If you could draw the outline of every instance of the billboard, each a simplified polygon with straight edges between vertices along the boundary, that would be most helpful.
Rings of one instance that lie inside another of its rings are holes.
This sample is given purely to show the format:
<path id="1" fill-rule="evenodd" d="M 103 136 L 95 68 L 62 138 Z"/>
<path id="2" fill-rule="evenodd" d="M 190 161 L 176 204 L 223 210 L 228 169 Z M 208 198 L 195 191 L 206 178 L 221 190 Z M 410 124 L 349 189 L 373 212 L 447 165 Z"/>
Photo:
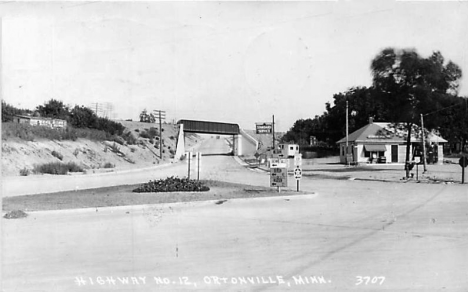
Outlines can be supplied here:
<path id="1" fill-rule="evenodd" d="M 259 134 L 272 134 L 272 123 L 256 123 L 256 133 Z"/>

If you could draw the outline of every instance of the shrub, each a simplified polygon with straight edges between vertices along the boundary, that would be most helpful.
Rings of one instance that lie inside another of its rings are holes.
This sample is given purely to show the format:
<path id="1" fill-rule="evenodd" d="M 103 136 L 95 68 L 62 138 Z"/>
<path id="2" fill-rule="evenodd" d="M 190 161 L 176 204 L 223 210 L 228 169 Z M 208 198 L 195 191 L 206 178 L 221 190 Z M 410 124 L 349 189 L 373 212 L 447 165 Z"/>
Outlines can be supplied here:
<path id="1" fill-rule="evenodd" d="M 172 140 L 174 140 L 176 138 L 173 136 L 168 137 Z"/>
<path id="2" fill-rule="evenodd" d="M 111 138 L 113 138 L 112 140 L 117 143 L 121 145 L 124 145 L 125 143 L 125 142 L 124 138 L 123 138 L 119 136 L 114 136 Z"/>
<path id="3" fill-rule="evenodd" d="M 24 168 L 22 169 L 21 169 L 19 173 L 20 173 L 20 176 L 28 176 L 30 173 L 29 169 L 25 168 Z"/>
<path id="4" fill-rule="evenodd" d="M 175 155 L 175 151 L 172 149 L 169 151 L 171 155 Z"/>
<path id="5" fill-rule="evenodd" d="M 109 162 L 105 163 L 103 167 L 106 168 L 114 168 L 115 166 L 115 165 Z"/>
<path id="6" fill-rule="evenodd" d="M 52 150 L 52 154 L 51 152 L 52 156 L 53 156 L 59 159 L 59 160 L 63 160 L 63 155 L 60 153 L 54 150 L 53 152 Z"/>
<path id="7" fill-rule="evenodd" d="M 146 192 L 194 192 L 209 191 L 210 188 L 200 181 L 190 180 L 187 178 L 170 177 L 165 179 L 150 181 L 147 183 L 141 185 L 137 188 L 132 191 L 137 193 Z"/>
<path id="8" fill-rule="evenodd" d="M 147 131 L 146 130 L 144 131 L 139 134 L 140 136 L 140 137 L 149 139 L 150 138 L 151 138 Z"/>
<path id="9" fill-rule="evenodd" d="M 77 164 L 73 162 L 64 163 L 58 162 L 54 163 L 48 163 L 34 166 L 34 173 L 45 173 L 50 174 L 61 175 L 68 174 L 68 172 L 83 172 L 83 168 L 81 167 Z"/>
<path id="10" fill-rule="evenodd" d="M 24 218 L 28 216 L 28 214 L 21 210 L 13 210 L 4 215 L 4 218 L 9 219 L 13 219 Z"/>
<path id="11" fill-rule="evenodd" d="M 122 136 L 125 141 L 126 141 L 128 145 L 135 145 L 137 141 L 137 140 L 133 134 L 134 133 L 128 132 Z"/>

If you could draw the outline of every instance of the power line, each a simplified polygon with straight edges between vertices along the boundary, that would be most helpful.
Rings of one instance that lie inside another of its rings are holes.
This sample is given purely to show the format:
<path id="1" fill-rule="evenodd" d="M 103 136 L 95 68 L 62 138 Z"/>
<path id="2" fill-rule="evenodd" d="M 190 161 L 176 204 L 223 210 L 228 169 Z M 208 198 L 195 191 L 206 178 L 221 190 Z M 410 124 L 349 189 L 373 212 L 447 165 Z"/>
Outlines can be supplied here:
<path id="1" fill-rule="evenodd" d="M 435 113 L 439 112 L 443 110 L 457 106 L 464 104 L 466 104 L 466 99 L 464 102 L 457 104 L 452 105 L 438 110 L 428 113 L 421 115 L 423 116 L 427 116 L 432 114 Z"/>

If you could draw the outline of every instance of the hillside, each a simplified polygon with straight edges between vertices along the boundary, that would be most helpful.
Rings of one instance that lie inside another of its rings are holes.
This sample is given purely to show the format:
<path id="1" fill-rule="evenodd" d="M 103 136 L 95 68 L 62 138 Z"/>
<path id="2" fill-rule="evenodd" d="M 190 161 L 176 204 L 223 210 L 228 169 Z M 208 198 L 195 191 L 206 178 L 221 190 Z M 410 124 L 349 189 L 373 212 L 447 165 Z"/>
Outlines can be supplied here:
<path id="1" fill-rule="evenodd" d="M 147 133 L 151 127 L 158 129 L 160 125 L 139 122 L 117 121 L 126 127 L 125 132 L 131 132 L 136 139 L 135 145 L 124 143 L 120 144 L 112 141 L 96 141 L 80 138 L 75 141 L 67 140 L 33 139 L 33 142 L 10 137 L 6 138 L 2 137 L 2 176 L 19 176 L 22 169 L 28 169 L 31 176 L 34 166 L 51 162 L 74 162 L 81 166 L 88 173 L 93 173 L 144 167 L 170 162 L 172 154 L 175 150 L 178 131 L 177 125 L 167 124 L 162 124 L 163 150 L 163 158 L 160 157 L 159 142 L 155 139 L 142 137 L 142 133 Z M 191 145 L 196 143 L 197 139 L 196 135 L 186 135 L 186 144 Z"/>

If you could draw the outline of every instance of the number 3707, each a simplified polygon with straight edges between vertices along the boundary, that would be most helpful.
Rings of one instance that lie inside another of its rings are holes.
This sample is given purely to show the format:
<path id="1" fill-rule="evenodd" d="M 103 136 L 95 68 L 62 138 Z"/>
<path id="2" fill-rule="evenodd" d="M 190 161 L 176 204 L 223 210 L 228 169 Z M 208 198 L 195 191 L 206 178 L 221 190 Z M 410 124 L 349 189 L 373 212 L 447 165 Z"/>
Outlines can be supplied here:
<path id="1" fill-rule="evenodd" d="M 372 277 L 366 276 L 356 276 L 356 281 L 355 285 L 368 285 L 372 284 L 373 285 L 378 284 L 376 285 L 381 285 L 384 283 L 385 279 L 385 277 L 383 276 Z"/>

